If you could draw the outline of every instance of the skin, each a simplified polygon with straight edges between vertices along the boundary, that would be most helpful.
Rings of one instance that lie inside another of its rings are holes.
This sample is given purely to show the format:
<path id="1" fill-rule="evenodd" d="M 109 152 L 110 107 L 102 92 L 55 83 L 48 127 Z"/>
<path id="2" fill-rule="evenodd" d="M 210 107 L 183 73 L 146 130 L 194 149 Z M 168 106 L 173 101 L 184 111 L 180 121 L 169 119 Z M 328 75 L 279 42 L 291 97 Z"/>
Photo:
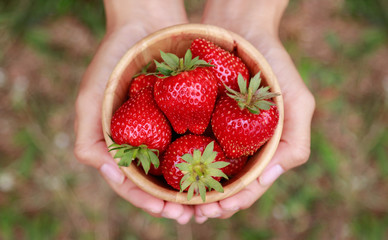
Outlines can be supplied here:
<path id="1" fill-rule="evenodd" d="M 249 207 L 262 196 L 277 178 L 283 173 L 306 162 L 310 154 L 310 132 L 312 116 L 315 108 L 314 98 L 305 85 L 291 59 L 281 43 L 278 34 L 279 24 L 284 11 L 288 3 L 288 0 L 276 0 L 272 1 L 260 0 L 246 0 L 243 6 L 239 0 L 224 1 L 220 0 L 211 0 L 207 2 L 202 20 L 203 23 L 216 25 L 230 30 L 239 34 L 249 41 L 262 53 L 269 63 L 278 79 L 284 100 L 285 115 L 283 132 L 279 146 L 273 158 L 260 177 L 234 196 L 215 203 L 206 204 L 195 207 L 195 220 L 200 223 L 205 221 L 209 218 L 228 218 L 238 211 Z M 303 112 L 299 107 L 303 105 Z"/>
<path id="2" fill-rule="evenodd" d="M 306 162 L 310 153 L 310 126 L 315 104 L 314 98 L 303 82 L 292 61 L 279 40 L 278 33 L 280 19 L 288 3 L 288 0 L 244 0 L 244 5 L 238 0 L 208 0 L 204 10 L 202 23 L 217 25 L 238 33 L 252 43 L 267 59 L 279 81 L 281 87 L 285 105 L 285 119 L 283 133 L 279 147 L 269 165 L 260 177 L 240 192 L 233 196 L 218 202 L 196 206 L 190 206 L 167 202 L 156 198 L 143 191 L 124 176 L 108 152 L 102 133 L 101 118 L 101 108 L 105 86 L 114 67 L 127 50 L 136 42 L 150 33 L 165 27 L 188 22 L 182 0 L 149 0 L 145 1 L 129 0 L 117 0 L 113 1 L 105 0 L 107 31 L 92 61 L 84 74 L 76 102 L 76 114 L 75 127 L 76 139 L 74 152 L 77 159 L 82 163 L 96 168 L 115 192 L 135 206 L 144 210 L 153 216 L 174 219 L 181 224 L 185 224 L 194 216 L 197 223 L 203 223 L 209 218 L 228 218 L 240 210 L 248 208 L 261 197 L 277 178 L 283 173 Z M 159 9 L 163 9 L 165 14 L 161 15 Z M 304 106 L 302 112 L 300 106 Z"/>

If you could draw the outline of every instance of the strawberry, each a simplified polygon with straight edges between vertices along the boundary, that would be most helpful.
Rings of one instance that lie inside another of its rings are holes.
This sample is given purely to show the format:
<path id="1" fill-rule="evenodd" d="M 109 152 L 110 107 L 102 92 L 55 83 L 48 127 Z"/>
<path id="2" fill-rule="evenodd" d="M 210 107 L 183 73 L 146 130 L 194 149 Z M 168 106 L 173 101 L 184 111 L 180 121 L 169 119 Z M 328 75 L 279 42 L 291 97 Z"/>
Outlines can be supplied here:
<path id="1" fill-rule="evenodd" d="M 249 80 L 250 77 L 249 72 L 247 67 L 240 58 L 225 50 L 211 42 L 203 39 L 198 38 L 193 41 L 190 48 L 192 52 L 193 56 L 197 56 L 207 62 L 211 63 L 214 67 L 210 68 L 216 76 L 218 83 L 218 93 L 221 94 L 225 93 L 226 90 L 224 86 L 225 85 L 232 89 L 237 91 L 239 89 L 238 84 L 238 74 L 242 75 L 244 79 Z"/>
<path id="2" fill-rule="evenodd" d="M 248 157 L 246 156 L 240 156 L 242 157 L 234 158 L 228 158 L 226 157 L 224 161 L 230 163 L 230 164 L 222 169 L 222 170 L 227 176 L 231 177 L 235 175 L 241 171 L 245 165 L 247 161 Z"/>
<path id="3" fill-rule="evenodd" d="M 228 165 L 228 163 L 224 162 L 225 158 L 220 146 L 211 138 L 200 135 L 187 134 L 179 138 L 170 144 L 163 156 L 162 165 L 161 165 L 164 178 L 170 186 L 181 191 L 188 191 L 188 200 L 190 200 L 194 193 L 198 194 L 198 192 L 205 203 L 206 189 L 215 189 L 216 191 L 223 192 L 222 186 L 219 182 L 221 177 L 228 178 L 220 169 Z"/>
<path id="4" fill-rule="evenodd" d="M 225 96 L 221 97 L 217 103 L 211 121 L 213 131 L 216 138 L 220 144 L 226 156 L 232 158 L 238 158 L 242 156 L 248 156 L 253 154 L 273 135 L 279 119 L 279 114 L 276 105 L 270 99 L 279 94 L 268 92 L 269 87 L 263 87 L 259 88 L 261 81 L 260 72 L 251 79 L 248 90 L 246 86 L 246 82 L 240 74 L 238 79 L 240 91 L 238 92 L 226 87 L 229 93 Z"/>
<path id="5" fill-rule="evenodd" d="M 132 97 L 138 92 L 142 89 L 147 87 L 151 87 L 153 90 L 153 87 L 157 79 L 158 78 L 154 75 L 141 74 L 132 79 L 130 86 L 129 93 L 129 97 Z"/>
<path id="6" fill-rule="evenodd" d="M 133 78 L 130 84 L 129 92 L 128 93 L 129 97 L 132 97 L 138 92 L 142 89 L 148 87 L 152 87 L 152 90 L 157 78 L 155 75 L 151 74 L 150 75 L 147 71 L 151 63 L 149 63 L 142 69 L 140 73 L 136 74 Z"/>
<path id="7" fill-rule="evenodd" d="M 209 123 L 216 99 L 217 95 L 217 81 L 212 73 L 208 68 L 210 65 L 204 61 L 197 58 L 192 59 L 192 55 L 190 49 L 185 54 L 184 59 L 180 59 L 174 54 L 161 52 L 161 56 L 165 63 L 155 62 L 158 74 L 164 75 L 158 79 L 154 86 L 154 96 L 157 103 L 170 122 L 174 130 L 179 134 L 183 134 L 188 130 L 196 134 L 202 134 L 205 130 Z"/>
<path id="8" fill-rule="evenodd" d="M 172 130 L 167 120 L 157 105 L 153 98 L 153 92 L 150 86 L 139 91 L 139 93 L 125 102 L 114 114 L 111 121 L 111 137 L 114 142 L 110 147 L 110 151 L 114 150 L 118 150 L 114 158 L 121 158 L 119 166 L 128 166 L 135 158 L 139 159 L 138 164 L 141 164 L 145 172 L 148 173 L 151 162 L 157 169 L 159 165 L 159 160 L 156 154 L 162 154 L 170 143 L 171 141 Z"/>

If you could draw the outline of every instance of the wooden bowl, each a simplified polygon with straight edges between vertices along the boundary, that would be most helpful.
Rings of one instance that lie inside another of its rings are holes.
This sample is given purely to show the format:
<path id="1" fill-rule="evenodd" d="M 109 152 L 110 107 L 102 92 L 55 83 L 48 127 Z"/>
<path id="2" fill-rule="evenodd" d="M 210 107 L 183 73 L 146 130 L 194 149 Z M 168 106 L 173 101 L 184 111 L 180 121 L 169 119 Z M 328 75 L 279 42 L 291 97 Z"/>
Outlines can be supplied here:
<path id="1" fill-rule="evenodd" d="M 215 26 L 198 24 L 184 24 L 163 29 L 148 36 L 137 43 L 124 55 L 115 68 L 108 82 L 104 96 L 102 114 L 102 122 L 105 140 L 108 147 L 112 142 L 109 136 L 110 132 L 111 117 L 114 113 L 124 102 L 127 98 L 128 89 L 133 76 L 139 72 L 145 65 L 154 59 L 160 61 L 160 51 L 176 53 L 178 56 L 182 57 L 194 39 L 200 37 L 211 41 L 229 51 L 233 52 L 243 60 L 248 67 L 252 76 L 261 70 L 262 84 L 270 86 L 271 91 L 280 93 L 281 91 L 276 78 L 271 68 L 260 52 L 247 41 L 238 35 L 229 31 Z M 255 155 L 251 156 L 242 172 L 224 183 L 224 193 L 220 193 L 215 191 L 207 192 L 206 197 L 206 203 L 218 201 L 233 195 L 241 190 L 253 181 L 259 177 L 265 167 L 272 158 L 276 150 L 281 136 L 284 116 L 282 96 L 278 96 L 274 100 L 278 107 L 280 116 L 278 125 L 273 136 Z M 203 203 L 199 196 L 195 196 L 188 202 L 186 192 L 181 193 L 168 186 L 162 178 L 160 178 L 144 174 L 143 170 L 133 164 L 128 167 L 122 167 L 124 174 L 140 188 L 152 195 L 163 200 L 167 201 L 193 205 Z M 112 157 L 115 153 L 116 152 L 112 152 Z"/>

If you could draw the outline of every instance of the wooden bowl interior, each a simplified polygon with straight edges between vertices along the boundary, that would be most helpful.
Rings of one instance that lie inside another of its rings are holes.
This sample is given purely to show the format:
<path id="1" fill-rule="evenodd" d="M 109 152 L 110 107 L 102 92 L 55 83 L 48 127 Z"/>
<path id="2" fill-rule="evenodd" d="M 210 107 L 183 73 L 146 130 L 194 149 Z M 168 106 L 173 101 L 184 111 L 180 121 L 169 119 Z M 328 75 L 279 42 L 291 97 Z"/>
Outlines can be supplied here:
<path id="1" fill-rule="evenodd" d="M 112 143 L 109 137 L 110 131 L 110 123 L 112 115 L 127 99 L 127 94 L 132 77 L 142 69 L 147 64 L 155 59 L 160 61 L 160 51 L 176 53 L 178 56 L 182 57 L 191 44 L 194 39 L 200 37 L 212 41 L 223 48 L 236 54 L 246 63 L 252 76 L 260 70 L 263 81 L 263 84 L 270 86 L 272 91 L 280 93 L 280 89 L 273 73 L 270 67 L 262 55 L 251 45 L 245 40 L 239 36 L 226 30 L 214 26 L 194 24 L 187 24 L 172 27 L 165 29 L 148 36 L 133 46 L 123 57 L 113 72 L 107 86 L 104 99 L 102 121 L 105 138 L 108 146 Z M 280 120 L 274 135 L 255 155 L 251 157 L 243 171 L 224 184 L 224 193 L 220 193 L 213 191 L 207 193 L 206 198 L 206 203 L 217 201 L 232 195 L 239 191 L 257 178 L 271 159 L 277 147 L 281 135 L 283 120 L 283 104 L 281 95 L 274 99 L 279 108 Z M 144 172 L 133 164 L 130 166 L 122 169 L 128 178 L 145 191 L 157 197 L 167 201 L 176 202 L 186 204 L 201 204 L 203 200 L 198 196 L 194 196 L 191 201 L 187 201 L 187 194 L 178 192 L 167 185 L 161 177 L 156 177 L 144 174 Z"/>

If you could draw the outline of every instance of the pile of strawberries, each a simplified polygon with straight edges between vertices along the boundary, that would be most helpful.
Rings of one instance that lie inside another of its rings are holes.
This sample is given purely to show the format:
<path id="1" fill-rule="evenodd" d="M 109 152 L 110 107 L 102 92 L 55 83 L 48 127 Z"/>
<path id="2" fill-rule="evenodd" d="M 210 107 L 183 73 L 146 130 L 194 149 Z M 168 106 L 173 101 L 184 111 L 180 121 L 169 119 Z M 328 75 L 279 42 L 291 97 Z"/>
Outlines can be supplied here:
<path id="1" fill-rule="evenodd" d="M 173 188 L 182 191 L 188 191 L 188 201 L 195 194 L 200 194 L 204 202 L 207 189 L 223 192 L 221 181 L 236 174 L 243 168 L 249 156 L 253 155 L 261 146 L 271 138 L 277 125 L 279 116 L 276 104 L 271 99 L 279 94 L 269 92 L 269 87 L 261 86 L 260 72 L 251 78 L 248 69 L 241 59 L 229 52 L 204 39 L 195 39 L 182 59 L 173 54 L 161 52 L 162 63 L 155 61 L 155 73 L 140 72 L 131 82 L 128 100 L 116 111 L 111 120 L 111 137 L 114 143 L 109 147 L 110 151 L 117 150 L 114 158 L 120 158 L 119 166 L 129 166 L 133 160 L 144 169 L 145 173 L 164 177 L 165 181 Z"/>

